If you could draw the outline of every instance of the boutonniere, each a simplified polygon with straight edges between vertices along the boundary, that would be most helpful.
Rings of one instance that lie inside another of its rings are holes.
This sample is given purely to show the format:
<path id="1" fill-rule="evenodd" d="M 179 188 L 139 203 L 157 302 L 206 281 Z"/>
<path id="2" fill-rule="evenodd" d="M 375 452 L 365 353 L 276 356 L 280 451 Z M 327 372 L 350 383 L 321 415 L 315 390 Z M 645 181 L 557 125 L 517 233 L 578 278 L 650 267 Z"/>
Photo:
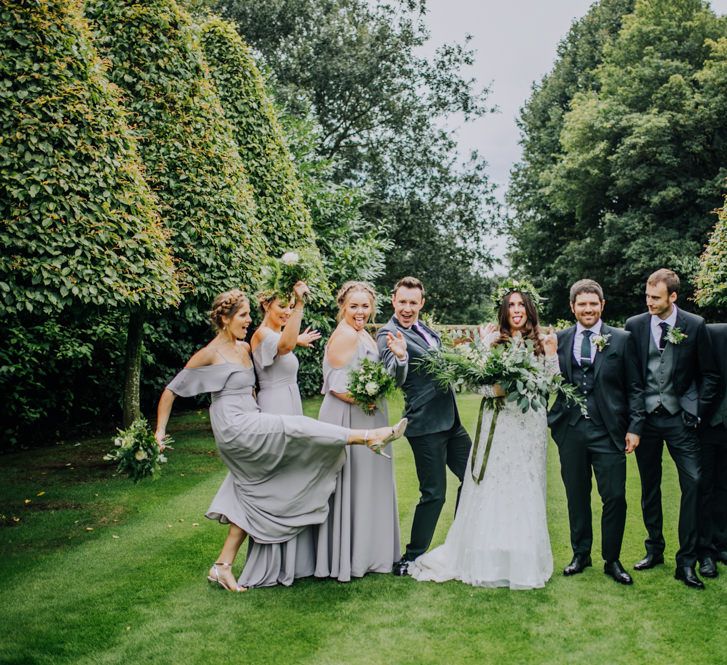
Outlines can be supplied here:
<path id="1" fill-rule="evenodd" d="M 666 340 L 673 345 L 677 345 L 684 341 L 688 336 L 681 330 L 677 327 L 671 327 L 667 333 Z"/>
<path id="2" fill-rule="evenodd" d="M 595 345 L 598 352 L 603 352 L 605 348 L 609 345 L 610 341 L 611 334 L 599 334 L 592 337 L 592 343 Z"/>

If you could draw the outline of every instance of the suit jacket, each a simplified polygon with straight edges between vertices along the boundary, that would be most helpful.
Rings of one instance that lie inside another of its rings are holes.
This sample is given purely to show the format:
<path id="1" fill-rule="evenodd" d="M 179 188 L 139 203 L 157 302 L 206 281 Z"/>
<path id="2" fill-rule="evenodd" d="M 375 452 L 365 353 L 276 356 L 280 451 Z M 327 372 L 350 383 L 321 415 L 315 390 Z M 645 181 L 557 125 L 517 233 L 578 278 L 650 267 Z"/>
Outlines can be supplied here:
<path id="1" fill-rule="evenodd" d="M 721 380 L 715 407 L 711 415 L 712 420 L 717 419 L 727 428 L 727 324 L 721 323 L 719 324 L 707 324 L 707 327 L 717 366 Z"/>
<path id="2" fill-rule="evenodd" d="M 687 412 L 704 420 L 713 408 L 718 395 L 719 385 L 719 374 L 717 370 L 709 334 L 703 318 L 678 308 L 676 325 L 687 337 L 673 348 L 674 357 L 672 379 L 675 391 L 681 407 Z M 650 322 L 652 316 L 646 312 L 627 319 L 625 327 L 634 337 L 642 381 L 646 385 L 648 357 L 651 334 Z"/>
<path id="3" fill-rule="evenodd" d="M 405 399 L 405 408 L 404 415 L 408 418 L 407 437 L 414 437 L 448 430 L 453 427 L 458 417 L 454 393 L 451 388 L 443 389 L 432 376 L 419 367 L 418 362 L 431 350 L 425 340 L 413 330 L 402 327 L 394 315 L 377 333 L 377 343 L 381 360 L 403 390 Z M 386 336 L 388 331 L 395 335 L 400 330 L 406 341 L 408 356 L 407 364 L 401 368 L 401 364 L 393 353 L 386 346 Z M 431 337 L 441 344 L 439 336 L 431 329 L 419 322 Z"/>
<path id="4" fill-rule="evenodd" d="M 601 329 L 601 335 L 610 335 L 608 345 L 601 351 L 596 352 L 593 369 L 594 375 L 593 398 L 601 420 L 614 444 L 621 450 L 625 449 L 625 434 L 629 432 L 640 435 L 645 418 L 644 405 L 644 391 L 633 339 L 629 332 L 608 326 L 604 322 Z M 570 424 L 576 421 L 580 408 L 569 403 L 559 394 L 548 414 L 548 422 L 554 439 L 559 443 L 567 436 Z M 573 356 L 573 347 L 576 330 L 575 325 L 558 333 L 558 358 L 561 372 L 568 382 L 575 384 L 573 373 L 576 362 Z"/>

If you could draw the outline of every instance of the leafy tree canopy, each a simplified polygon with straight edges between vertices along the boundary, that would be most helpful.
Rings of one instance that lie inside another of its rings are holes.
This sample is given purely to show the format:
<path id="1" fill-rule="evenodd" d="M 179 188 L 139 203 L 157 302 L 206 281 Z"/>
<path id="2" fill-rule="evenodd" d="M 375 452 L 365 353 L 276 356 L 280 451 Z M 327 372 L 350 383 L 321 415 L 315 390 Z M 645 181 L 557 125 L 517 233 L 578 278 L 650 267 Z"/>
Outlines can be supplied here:
<path id="1" fill-rule="evenodd" d="M 562 123 L 557 158 L 534 174 L 527 174 L 528 162 L 520 172 L 539 183 L 537 192 L 545 204 L 530 206 L 521 189 L 515 193 L 523 218 L 514 223 L 517 248 L 515 254 L 542 284 L 554 305 L 553 315 L 565 314 L 565 285 L 587 275 L 601 282 L 608 296 L 610 317 L 623 318 L 632 313 L 640 301 L 645 278 L 657 267 L 669 266 L 685 276 L 688 296 L 690 279 L 711 225 L 708 212 L 720 204 L 726 172 L 723 158 L 727 129 L 726 115 L 715 112 L 726 103 L 725 50 L 719 46 L 727 31 L 727 23 L 715 16 L 701 0 L 637 0 L 633 13 L 625 16 L 618 36 L 604 44 L 602 62 L 592 71 L 593 83 L 589 89 L 576 92 Z M 557 239 L 550 259 L 534 246 L 540 234 L 549 233 Z"/>

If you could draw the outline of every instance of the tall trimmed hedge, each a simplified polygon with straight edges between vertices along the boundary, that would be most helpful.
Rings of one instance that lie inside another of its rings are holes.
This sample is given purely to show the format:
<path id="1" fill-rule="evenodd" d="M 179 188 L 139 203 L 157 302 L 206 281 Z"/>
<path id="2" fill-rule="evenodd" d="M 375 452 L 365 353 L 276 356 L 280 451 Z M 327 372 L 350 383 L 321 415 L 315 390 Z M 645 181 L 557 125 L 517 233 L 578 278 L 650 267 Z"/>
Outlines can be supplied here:
<path id="1" fill-rule="evenodd" d="M 213 18 L 204 22 L 199 28 L 200 40 L 211 76 L 215 84 L 226 116 L 230 123 L 253 190 L 268 252 L 277 256 L 288 249 L 317 246 L 311 221 L 284 136 L 273 105 L 267 94 L 263 79 L 249 48 L 243 41 L 232 24 L 218 18 Z M 321 295 L 328 293 L 322 265 L 318 277 L 314 282 L 314 290 Z"/>
<path id="2" fill-rule="evenodd" d="M 700 266 L 696 278 L 697 291 L 694 297 L 700 306 L 727 309 L 727 196 L 723 206 L 718 212 L 718 221 L 710 236 L 708 245 L 700 259 Z"/>
<path id="3" fill-rule="evenodd" d="M 48 314 L 79 304 L 112 308 L 130 306 L 155 307 L 175 304 L 179 296 L 171 258 L 156 211 L 156 201 L 142 177 L 139 158 L 117 97 L 105 77 L 99 58 L 89 41 L 87 26 L 80 13 L 79 2 L 72 0 L 50 0 L 40 3 L 29 0 L 0 0 L 0 192 L 0 245 L 0 314 L 7 316 L 21 313 Z"/>
<path id="4" fill-rule="evenodd" d="M 171 244 L 180 267 L 187 293 L 185 313 L 189 320 L 200 320 L 204 309 L 219 291 L 239 286 L 248 287 L 255 283 L 261 259 L 266 256 L 251 190 L 229 124 L 225 118 L 215 91 L 207 77 L 201 51 L 194 43 L 189 16 L 172 0 L 87 0 L 85 7 L 96 33 L 96 45 L 110 60 L 109 77 L 124 91 L 124 103 L 139 139 L 140 152 L 146 167 L 146 177 L 159 198 L 162 221 L 171 233 Z"/>

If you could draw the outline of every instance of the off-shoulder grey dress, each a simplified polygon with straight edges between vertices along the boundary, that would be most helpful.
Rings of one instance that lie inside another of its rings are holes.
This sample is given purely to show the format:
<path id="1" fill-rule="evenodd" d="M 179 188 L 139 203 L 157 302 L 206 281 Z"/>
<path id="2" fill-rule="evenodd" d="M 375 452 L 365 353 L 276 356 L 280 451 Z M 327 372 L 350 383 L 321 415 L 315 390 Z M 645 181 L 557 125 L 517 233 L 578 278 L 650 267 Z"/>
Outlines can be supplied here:
<path id="1" fill-rule="evenodd" d="M 315 564 L 315 526 L 309 526 L 302 529 L 297 535 L 284 543 L 262 544 L 250 538 L 246 562 L 240 578 L 240 584 L 247 587 L 272 586 L 276 584 L 291 585 L 295 579 L 313 575 Z M 303 415 L 302 403 L 297 383 L 298 361 L 293 352 L 278 356 L 278 345 L 281 334 L 270 330 L 252 354 L 259 386 L 257 397 L 258 405 L 263 412 L 282 415 Z"/>
<path id="2" fill-rule="evenodd" d="M 258 404 L 262 412 L 282 414 L 302 415 L 303 411 L 301 398 L 297 382 L 297 377 L 299 362 L 294 353 L 290 352 L 283 355 L 278 355 L 278 345 L 281 334 L 270 330 L 256 348 L 252 354 L 259 386 L 257 397 Z"/>
<path id="3" fill-rule="evenodd" d="M 335 494 L 331 498 L 331 509 L 328 518 L 319 528 L 315 575 L 321 577 L 333 577 L 341 581 L 348 581 L 353 577 L 361 577 L 370 572 L 391 573 L 393 562 L 400 559 L 400 535 L 394 475 L 393 461 L 364 449 L 358 450 L 349 447 L 346 452 L 346 461 L 337 479 Z M 369 429 L 388 425 L 386 402 L 382 400 L 374 415 L 368 415 L 357 406 L 349 404 L 334 396 L 331 392 L 346 393 L 348 386 L 348 374 L 351 369 L 359 367 L 364 358 L 380 360 L 375 346 L 360 339 L 355 353 L 346 366 L 336 369 L 329 364 L 326 353 L 323 363 L 324 382 L 322 392 L 325 396 L 319 412 L 319 421 L 354 428 Z M 385 450 L 390 456 L 392 452 L 390 444 Z"/>
<path id="4" fill-rule="evenodd" d="M 221 485 L 206 514 L 208 518 L 238 525 L 259 544 L 286 543 L 308 526 L 322 523 L 328 515 L 330 494 L 335 490 L 336 476 L 345 459 L 345 445 L 350 434 L 348 429 L 301 416 L 284 416 L 260 412 L 252 393 L 255 380 L 254 369 L 233 362 L 182 370 L 167 387 L 176 395 L 187 397 L 207 392 L 211 393 L 210 422 L 221 457 L 230 472 Z"/>

